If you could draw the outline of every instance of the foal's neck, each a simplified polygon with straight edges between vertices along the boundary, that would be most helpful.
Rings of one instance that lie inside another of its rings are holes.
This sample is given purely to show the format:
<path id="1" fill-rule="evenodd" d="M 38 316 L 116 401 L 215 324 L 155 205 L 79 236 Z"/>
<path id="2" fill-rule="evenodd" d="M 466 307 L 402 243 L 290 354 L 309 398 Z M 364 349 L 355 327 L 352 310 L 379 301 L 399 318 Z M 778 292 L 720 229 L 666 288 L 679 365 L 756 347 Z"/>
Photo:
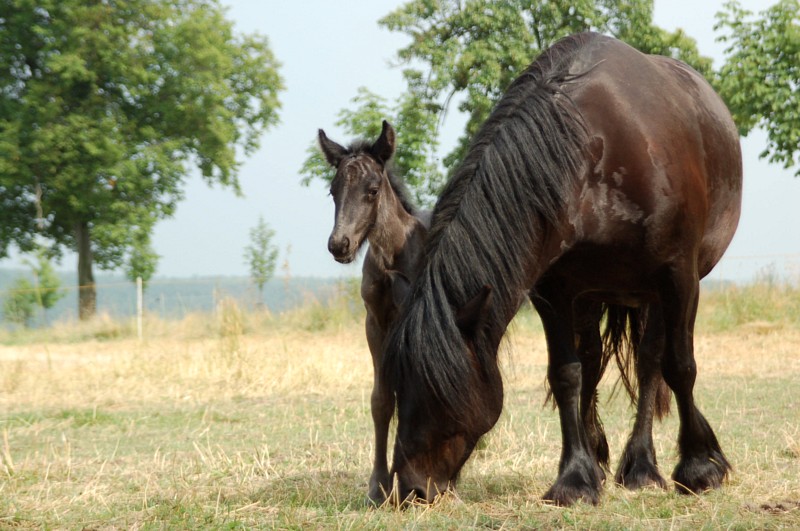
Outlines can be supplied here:
<path id="1" fill-rule="evenodd" d="M 369 234 L 370 251 L 381 267 L 387 270 L 404 270 L 403 264 L 404 260 L 409 253 L 408 241 L 416 236 L 416 232 L 423 227 L 420 221 L 405 209 L 392 189 L 380 199 L 384 202 L 380 207 L 373 227 Z"/>

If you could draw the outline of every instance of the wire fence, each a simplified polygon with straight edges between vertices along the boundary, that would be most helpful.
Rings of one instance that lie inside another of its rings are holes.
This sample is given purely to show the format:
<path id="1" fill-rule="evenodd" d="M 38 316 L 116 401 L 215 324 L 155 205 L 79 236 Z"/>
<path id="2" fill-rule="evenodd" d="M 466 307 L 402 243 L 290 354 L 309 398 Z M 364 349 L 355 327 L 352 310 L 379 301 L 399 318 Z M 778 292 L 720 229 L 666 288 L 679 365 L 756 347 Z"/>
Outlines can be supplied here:
<path id="1" fill-rule="evenodd" d="M 281 312 L 314 302 L 323 303 L 344 293 L 357 299 L 359 278 L 274 278 L 265 285 L 262 294 L 247 277 L 200 277 L 196 278 L 158 278 L 146 283 L 142 304 L 144 313 L 166 319 L 180 319 L 189 314 L 214 312 L 222 300 L 232 300 L 242 308 L 265 308 L 273 312 Z M 724 257 L 703 283 L 708 289 L 718 289 L 727 285 L 760 282 L 800 286 L 800 254 L 792 255 L 777 255 Z M 96 280 L 97 312 L 116 319 L 134 318 L 137 314 L 137 297 L 136 284 L 116 275 L 98 275 Z M 57 321 L 78 320 L 78 287 L 74 285 L 75 275 L 60 274 L 61 286 L 58 290 L 64 295 L 47 314 L 37 318 L 34 325 Z M 24 271 L 0 271 L 0 309 L 8 298 L 22 292 L 11 288 L 18 277 L 30 278 L 30 274 Z M 11 322 L 0 310 L 0 326 L 11 326 Z"/>
<path id="2" fill-rule="evenodd" d="M 739 284 L 761 282 L 782 283 L 796 286 L 800 285 L 800 254 L 777 254 L 775 255 L 738 256 L 724 256 L 711 273 L 703 280 L 707 283 L 735 283 Z"/>
<path id="3" fill-rule="evenodd" d="M 264 286 L 263 293 L 258 290 L 249 279 L 242 277 L 205 277 L 185 279 L 163 278 L 146 283 L 142 299 L 144 313 L 166 319 L 180 319 L 191 313 L 210 313 L 216 310 L 222 301 L 233 301 L 242 308 L 266 309 L 272 312 L 281 312 L 310 303 L 323 303 L 345 291 L 353 291 L 348 285 L 357 280 L 351 279 L 305 278 L 273 279 Z M 137 296 L 136 283 L 117 276 L 97 276 L 95 285 L 97 313 L 116 319 L 134 318 L 137 314 Z M 72 275 L 63 277 L 58 292 L 64 295 L 46 314 L 35 319 L 34 325 L 46 322 L 78 320 L 78 286 L 69 283 L 75 280 Z M 28 291 L 10 288 L 14 281 L 0 275 L 0 308 L 8 298 Z M 12 324 L 4 312 L 0 312 L 0 326 Z M 24 276 L 20 270 L 13 278 Z"/>

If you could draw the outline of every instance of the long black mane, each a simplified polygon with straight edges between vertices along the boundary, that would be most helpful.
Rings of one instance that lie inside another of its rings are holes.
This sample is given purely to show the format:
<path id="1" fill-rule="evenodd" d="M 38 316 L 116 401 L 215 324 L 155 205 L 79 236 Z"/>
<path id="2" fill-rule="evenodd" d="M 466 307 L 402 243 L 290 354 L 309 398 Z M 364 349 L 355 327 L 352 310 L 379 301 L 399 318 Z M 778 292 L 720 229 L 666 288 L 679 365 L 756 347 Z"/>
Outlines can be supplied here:
<path id="1" fill-rule="evenodd" d="M 542 238 L 542 231 L 559 216 L 569 190 L 584 161 L 585 130 L 579 113 L 569 98 L 569 88 L 579 77 L 568 73 L 577 53 L 594 35 L 583 34 L 562 40 L 540 56 L 514 81 L 475 137 L 463 163 L 453 175 L 436 205 L 422 263 L 404 312 L 386 342 L 385 374 L 396 392 L 402 392 L 399 385 L 413 375 L 415 381 L 424 383 L 433 410 L 442 410 L 456 421 L 464 421 L 472 405 L 479 408 L 481 397 L 473 396 L 474 388 L 468 384 L 474 376 L 474 368 L 466 354 L 467 349 L 454 314 L 486 286 L 493 288 L 487 318 L 497 342 L 529 289 L 527 267 Z M 473 345 L 485 378 L 496 366 L 496 349 Z"/>

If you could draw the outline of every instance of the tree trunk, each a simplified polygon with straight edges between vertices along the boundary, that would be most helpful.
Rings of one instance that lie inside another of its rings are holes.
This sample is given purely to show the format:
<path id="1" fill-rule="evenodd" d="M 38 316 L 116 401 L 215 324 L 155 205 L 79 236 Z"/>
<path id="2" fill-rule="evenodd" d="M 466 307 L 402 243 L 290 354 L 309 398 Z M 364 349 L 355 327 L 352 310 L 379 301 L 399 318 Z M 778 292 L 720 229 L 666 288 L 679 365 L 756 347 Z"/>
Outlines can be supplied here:
<path id="1" fill-rule="evenodd" d="M 77 245 L 78 256 L 79 312 L 79 318 L 82 320 L 87 320 L 93 317 L 96 312 L 96 289 L 93 274 L 93 259 L 91 247 L 90 232 L 88 222 L 78 222 L 75 227 L 75 233 Z"/>

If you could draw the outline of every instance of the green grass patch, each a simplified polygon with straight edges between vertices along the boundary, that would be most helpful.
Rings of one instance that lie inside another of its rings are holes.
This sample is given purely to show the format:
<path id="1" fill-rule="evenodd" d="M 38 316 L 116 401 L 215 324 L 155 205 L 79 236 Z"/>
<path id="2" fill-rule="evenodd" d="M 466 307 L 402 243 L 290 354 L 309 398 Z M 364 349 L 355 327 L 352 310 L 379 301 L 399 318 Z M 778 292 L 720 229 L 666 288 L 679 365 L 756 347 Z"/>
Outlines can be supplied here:
<path id="1" fill-rule="evenodd" d="M 800 285 L 773 280 L 764 280 L 756 283 L 740 285 L 729 285 L 703 290 L 701 294 L 697 324 L 698 329 L 713 331 L 730 331 L 744 326 L 756 331 L 768 331 L 775 328 L 786 327 L 800 329 Z"/>

